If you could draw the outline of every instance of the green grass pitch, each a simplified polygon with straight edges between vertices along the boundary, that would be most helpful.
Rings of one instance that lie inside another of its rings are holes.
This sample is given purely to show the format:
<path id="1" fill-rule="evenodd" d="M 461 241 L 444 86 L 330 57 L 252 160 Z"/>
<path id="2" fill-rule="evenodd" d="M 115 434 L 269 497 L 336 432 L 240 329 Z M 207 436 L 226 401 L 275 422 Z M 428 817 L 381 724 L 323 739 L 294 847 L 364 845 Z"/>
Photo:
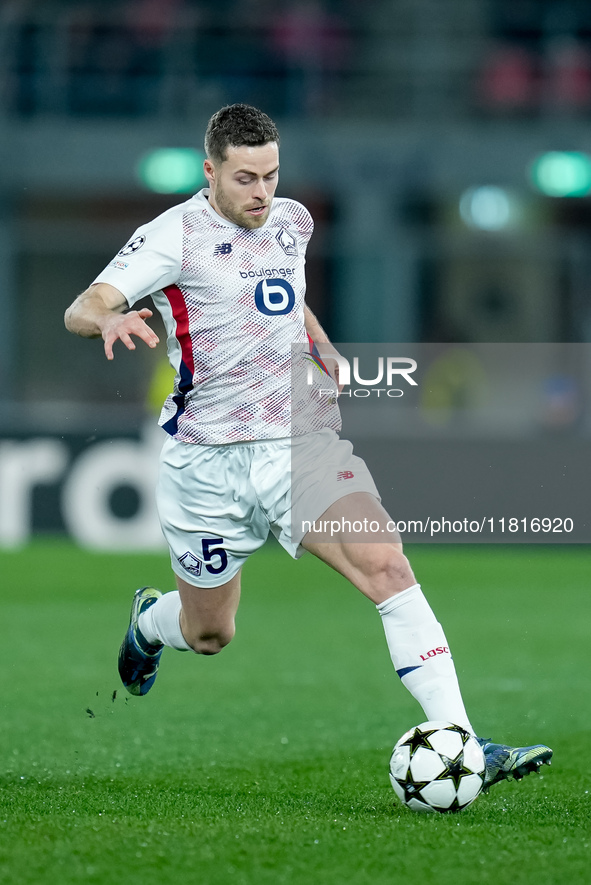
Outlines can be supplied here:
<path id="1" fill-rule="evenodd" d="M 419 816 L 397 805 L 386 774 L 391 747 L 402 732 L 424 717 L 393 673 L 377 612 L 347 582 L 308 555 L 297 564 L 275 546 L 266 547 L 246 565 L 236 640 L 219 656 L 206 658 L 165 650 L 159 678 L 149 697 L 129 699 L 117 681 L 116 653 L 127 623 L 132 590 L 147 582 L 170 590 L 171 575 L 166 555 L 101 555 L 80 551 L 64 541 L 44 541 L 19 551 L 0 553 L 2 646 L 0 882 L 12 885 L 190 883 L 202 885 L 380 885 L 386 883 L 538 885 L 591 882 L 591 736 L 589 703 L 591 550 L 584 548 L 414 546 L 409 558 L 450 640 L 472 723 L 483 736 L 514 743 L 546 742 L 556 749 L 553 767 L 520 782 L 502 783 L 460 815 Z"/>

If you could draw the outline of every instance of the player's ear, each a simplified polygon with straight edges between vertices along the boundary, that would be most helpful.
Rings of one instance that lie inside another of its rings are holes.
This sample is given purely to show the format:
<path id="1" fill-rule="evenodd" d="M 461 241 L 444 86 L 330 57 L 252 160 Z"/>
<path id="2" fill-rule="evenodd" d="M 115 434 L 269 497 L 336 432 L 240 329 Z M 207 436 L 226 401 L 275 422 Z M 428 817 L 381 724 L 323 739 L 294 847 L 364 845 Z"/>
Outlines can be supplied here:
<path id="1" fill-rule="evenodd" d="M 209 158 L 205 158 L 203 165 L 204 173 L 207 180 L 211 183 L 213 183 L 215 179 L 215 166 Z"/>

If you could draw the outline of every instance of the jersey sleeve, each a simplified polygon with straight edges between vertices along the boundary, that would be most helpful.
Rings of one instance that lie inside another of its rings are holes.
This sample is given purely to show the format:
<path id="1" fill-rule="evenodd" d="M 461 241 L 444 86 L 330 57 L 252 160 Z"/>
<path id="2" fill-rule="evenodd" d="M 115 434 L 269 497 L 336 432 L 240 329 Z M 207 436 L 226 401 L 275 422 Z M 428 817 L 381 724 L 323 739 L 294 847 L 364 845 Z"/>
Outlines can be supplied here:
<path id="1" fill-rule="evenodd" d="M 314 231 L 314 224 L 312 216 L 306 207 L 295 201 L 290 201 L 292 210 L 292 220 L 297 230 L 301 241 L 305 249 Z"/>
<path id="2" fill-rule="evenodd" d="M 178 280 L 181 269 L 183 232 L 182 207 L 174 207 L 147 224 L 140 226 L 129 241 L 95 279 L 92 283 L 107 283 L 118 289 L 124 296 L 130 307 L 145 296 L 156 292 Z"/>

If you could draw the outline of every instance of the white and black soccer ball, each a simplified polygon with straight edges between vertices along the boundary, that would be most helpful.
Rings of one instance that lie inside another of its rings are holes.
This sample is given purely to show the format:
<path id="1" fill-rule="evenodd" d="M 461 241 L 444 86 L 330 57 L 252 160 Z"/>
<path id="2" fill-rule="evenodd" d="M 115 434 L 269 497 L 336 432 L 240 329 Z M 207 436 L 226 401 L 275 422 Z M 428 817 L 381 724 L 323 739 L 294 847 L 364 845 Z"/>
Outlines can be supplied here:
<path id="1" fill-rule="evenodd" d="M 475 737 L 458 725 L 443 721 L 434 721 L 423 723 L 407 731 L 395 745 L 390 762 L 390 778 L 394 791 L 403 804 L 412 810 L 424 812 L 457 812 L 470 805 L 482 791 L 485 774 L 485 760 L 483 751 Z"/>

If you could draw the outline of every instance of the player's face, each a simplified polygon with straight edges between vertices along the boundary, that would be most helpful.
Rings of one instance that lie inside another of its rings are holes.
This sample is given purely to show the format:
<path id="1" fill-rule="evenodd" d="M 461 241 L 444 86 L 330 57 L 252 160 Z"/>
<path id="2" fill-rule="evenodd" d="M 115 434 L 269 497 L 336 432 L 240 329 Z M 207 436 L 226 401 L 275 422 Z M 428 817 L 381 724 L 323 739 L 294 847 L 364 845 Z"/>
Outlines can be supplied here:
<path id="1" fill-rule="evenodd" d="M 209 200 L 212 208 L 225 218 L 235 224 L 248 229 L 260 228 L 267 220 L 278 181 L 279 160 L 277 144 L 273 142 L 265 145 L 253 147 L 248 146 L 228 147 L 226 159 L 218 165 L 207 159 L 204 164 L 205 175 L 210 184 L 210 193 Z"/>

